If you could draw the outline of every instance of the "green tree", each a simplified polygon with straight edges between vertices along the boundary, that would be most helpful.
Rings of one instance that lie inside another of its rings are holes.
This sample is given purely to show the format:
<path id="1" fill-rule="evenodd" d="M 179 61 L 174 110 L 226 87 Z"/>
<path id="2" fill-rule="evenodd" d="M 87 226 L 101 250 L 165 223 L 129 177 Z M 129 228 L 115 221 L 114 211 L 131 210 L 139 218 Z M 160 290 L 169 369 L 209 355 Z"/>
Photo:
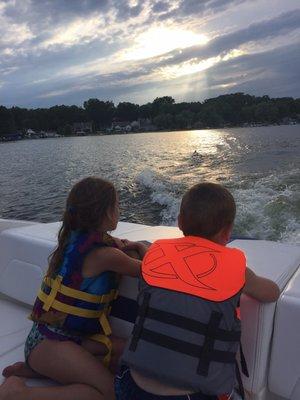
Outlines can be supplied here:
<path id="1" fill-rule="evenodd" d="M 160 129 L 172 129 L 173 125 L 173 116 L 170 114 L 159 114 L 153 119 L 153 123 Z"/>
<path id="2" fill-rule="evenodd" d="M 184 102 L 178 103 L 170 96 L 157 97 L 153 102 L 139 106 L 129 102 L 120 102 L 116 109 L 112 102 L 95 99 L 89 99 L 84 103 L 84 107 L 60 105 L 48 108 L 29 109 L 17 107 L 8 108 L 1 106 L 0 111 L 0 134 L 5 135 L 16 130 L 23 131 L 30 128 L 36 130 L 55 130 L 63 132 L 66 126 L 71 126 L 76 122 L 82 122 L 93 121 L 94 128 L 100 128 L 109 126 L 114 116 L 122 120 L 134 120 L 139 117 L 152 119 L 160 129 L 169 129 L 178 128 L 183 129 L 207 127 L 220 127 L 226 125 L 236 126 L 246 123 L 258 122 L 269 123 L 279 122 L 286 118 L 292 118 L 300 121 L 300 99 L 294 99 L 290 97 L 278 98 L 271 98 L 267 95 L 259 97 L 249 95 L 242 93 L 232 93 L 205 100 L 204 102 Z M 71 131 L 67 127 L 67 132 Z"/>
<path id="3" fill-rule="evenodd" d="M 148 103 L 144 105 L 141 105 L 139 108 L 139 116 L 142 118 L 152 118 L 153 113 L 152 104 L 153 103 Z"/>
<path id="4" fill-rule="evenodd" d="M 164 97 L 159 97 L 154 100 L 152 104 L 152 108 L 153 116 L 160 114 L 172 113 L 172 107 L 175 102 L 175 100 L 170 96 L 162 96 Z"/>
<path id="5" fill-rule="evenodd" d="M 10 110 L 3 106 L 0 106 L 0 136 L 3 136 L 8 135 L 14 132 L 15 130 L 15 123 L 13 117 L 13 116 Z"/>
<path id="6" fill-rule="evenodd" d="M 270 102 L 263 102 L 256 105 L 254 111 L 254 117 L 256 122 L 275 123 L 278 118 L 278 111 L 277 107 Z"/>
<path id="7" fill-rule="evenodd" d="M 138 119 L 139 113 L 139 105 L 128 102 L 120 102 L 117 107 L 116 110 L 115 116 L 120 120 L 125 121 L 133 121 Z"/>
<path id="8" fill-rule="evenodd" d="M 224 122 L 223 118 L 219 115 L 215 107 L 210 106 L 206 106 L 200 113 L 201 117 L 201 121 L 203 121 L 204 126 L 207 127 L 219 127 L 223 126 Z"/>
<path id="9" fill-rule="evenodd" d="M 68 125 L 65 125 L 63 132 L 64 135 L 67 136 L 71 136 L 73 133 L 72 126 L 70 124 L 66 124 Z"/>
<path id="10" fill-rule="evenodd" d="M 84 102 L 84 108 L 88 116 L 93 122 L 96 128 L 97 129 L 109 126 L 111 123 L 115 113 L 115 107 L 113 102 L 109 101 L 101 101 L 97 99 L 90 99 Z"/>
<path id="11" fill-rule="evenodd" d="M 293 113 L 298 116 L 298 119 L 300 119 L 300 98 L 298 98 L 294 100 L 293 107 Z"/>
<path id="12" fill-rule="evenodd" d="M 192 112 L 188 110 L 183 110 L 182 112 L 175 116 L 175 120 L 176 128 L 183 129 L 191 129 L 195 119 L 195 113 Z"/>

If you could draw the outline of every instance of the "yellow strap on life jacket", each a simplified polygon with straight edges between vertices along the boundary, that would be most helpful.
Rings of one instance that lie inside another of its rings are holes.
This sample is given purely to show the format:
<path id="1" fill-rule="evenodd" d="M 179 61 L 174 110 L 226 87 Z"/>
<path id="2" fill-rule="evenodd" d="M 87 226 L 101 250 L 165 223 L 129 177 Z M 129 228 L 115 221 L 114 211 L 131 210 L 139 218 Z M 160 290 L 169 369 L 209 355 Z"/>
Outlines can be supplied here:
<path id="1" fill-rule="evenodd" d="M 103 361 L 104 365 L 108 367 L 108 366 L 110 362 L 112 350 L 112 343 L 110 339 L 107 336 L 99 334 L 95 334 L 87 337 L 90 339 L 99 342 L 105 345 L 108 351 L 108 352 L 103 359 Z"/>
<path id="2" fill-rule="evenodd" d="M 61 276 L 57 276 L 55 280 L 53 280 L 53 284 L 51 286 L 51 290 L 48 296 L 47 294 L 46 297 L 43 301 L 44 302 L 43 306 L 43 310 L 48 311 L 49 311 L 50 307 L 52 307 L 54 301 L 57 294 L 57 293 L 61 287 L 62 278 Z"/>
<path id="3" fill-rule="evenodd" d="M 100 320 L 101 314 L 105 311 L 103 310 L 90 310 L 83 308 L 78 307 L 69 305 L 61 302 L 57 300 L 53 300 L 52 304 L 50 305 L 53 309 L 69 314 L 75 315 L 80 317 L 89 318 L 99 318 Z M 49 296 L 42 291 L 40 290 L 38 293 L 38 298 L 45 304 L 48 300 Z"/>
<path id="4" fill-rule="evenodd" d="M 44 283 L 52 289 L 54 286 L 57 287 L 57 281 L 59 281 L 58 287 L 55 293 L 59 292 L 60 293 L 69 297 L 88 302 L 99 304 L 108 303 L 115 299 L 118 295 L 118 291 L 114 289 L 108 293 L 100 296 L 88 293 L 68 287 L 68 286 L 61 284 L 62 280 L 62 277 L 58 275 L 54 280 L 48 277 L 44 277 Z"/>
<path id="5" fill-rule="evenodd" d="M 104 311 L 99 318 L 99 322 L 100 322 L 102 328 L 105 335 L 111 335 L 112 331 L 106 314 Z"/>
<path id="6" fill-rule="evenodd" d="M 52 308 L 58 311 L 77 316 L 87 318 L 98 318 L 101 326 L 105 335 L 111 335 L 112 331 L 106 314 L 110 312 L 110 308 L 106 308 L 99 310 L 90 310 L 83 308 L 70 305 L 59 301 L 54 299 L 49 302 L 49 295 L 45 294 L 41 289 L 38 293 L 38 297 L 44 304 L 50 304 L 49 308 Z"/>
<path id="7" fill-rule="evenodd" d="M 63 277 L 58 276 L 54 279 L 47 277 L 44 278 L 44 283 L 51 288 L 50 292 L 48 295 L 40 289 L 37 296 L 43 303 L 43 309 L 47 312 L 51 308 L 64 313 L 86 318 L 98 318 L 104 334 L 100 334 L 92 335 L 90 338 L 104 344 L 108 349 L 108 353 L 102 362 L 109 364 L 111 353 L 111 343 L 108 337 L 112 332 L 107 316 L 110 312 L 111 308 L 109 305 L 112 300 L 116 299 L 118 295 L 118 291 L 114 289 L 107 294 L 99 296 L 71 288 L 62 284 Z M 102 304 L 105 306 L 100 310 L 92 310 L 70 305 L 55 299 L 58 292 L 66 296 L 80 300 L 97 304 Z"/>

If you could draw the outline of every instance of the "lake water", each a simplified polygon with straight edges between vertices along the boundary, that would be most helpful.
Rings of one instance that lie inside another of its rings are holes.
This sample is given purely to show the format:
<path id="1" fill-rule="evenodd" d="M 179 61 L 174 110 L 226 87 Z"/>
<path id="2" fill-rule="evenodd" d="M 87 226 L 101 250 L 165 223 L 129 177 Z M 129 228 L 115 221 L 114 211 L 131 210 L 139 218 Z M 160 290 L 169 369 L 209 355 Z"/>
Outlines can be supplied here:
<path id="1" fill-rule="evenodd" d="M 205 130 L 193 131 L 148 133 L 107 136 L 29 140 L 7 143 L 0 143 L 0 217 L 40 221 L 45 222 L 60 220 L 67 193 L 71 187 L 78 179 L 90 175 L 99 175 L 114 182 L 120 192 L 121 204 L 121 220 L 148 224 L 175 225 L 180 199 L 185 190 L 193 184 L 204 181 L 218 182 L 226 186 L 233 194 L 237 203 L 237 215 L 234 233 L 264 239 L 300 243 L 300 125 L 286 126 Z M 192 155 L 195 150 L 199 153 L 196 157 Z"/>

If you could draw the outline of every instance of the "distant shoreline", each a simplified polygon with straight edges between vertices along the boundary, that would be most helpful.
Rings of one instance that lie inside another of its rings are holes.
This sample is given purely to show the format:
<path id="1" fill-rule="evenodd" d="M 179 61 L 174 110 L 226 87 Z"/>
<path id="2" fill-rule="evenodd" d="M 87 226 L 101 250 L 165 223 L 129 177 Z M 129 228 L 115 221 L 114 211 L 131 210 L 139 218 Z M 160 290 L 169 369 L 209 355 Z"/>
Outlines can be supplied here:
<path id="1" fill-rule="evenodd" d="M 124 136 L 131 134 L 155 133 L 172 132 L 200 131 L 205 130 L 212 130 L 235 129 L 240 129 L 259 128 L 268 127 L 289 126 L 293 126 L 300 125 L 298 121 L 297 123 L 291 123 L 263 124 L 243 126 L 234 126 L 212 127 L 207 127 L 199 129 L 195 128 L 185 129 L 171 129 L 145 131 L 125 132 L 110 132 L 110 133 L 99 131 L 92 133 L 81 135 L 58 135 L 50 137 L 40 137 L 37 135 L 33 137 L 27 137 L 23 136 L 19 138 L 10 138 L 11 135 L 4 137 L 0 137 L 0 143 L 8 143 L 12 142 L 28 140 L 49 139 L 72 138 L 86 137 L 97 136 L 113 136 L 117 135 Z"/>
<path id="2" fill-rule="evenodd" d="M 222 95 L 202 101 L 184 102 L 176 103 L 175 99 L 170 96 L 157 97 L 151 102 L 141 105 L 128 102 L 120 102 L 117 106 L 111 101 L 105 101 L 94 98 L 85 101 L 82 107 L 61 105 L 48 108 L 24 109 L 16 106 L 9 108 L 0 105 L 0 137 L 4 141 L 18 140 L 24 137 L 34 138 L 45 138 L 61 136 L 81 136 L 97 134 L 120 134 L 144 132 L 149 132 L 236 128 L 284 125 L 292 125 L 300 123 L 300 100 L 289 97 L 277 98 L 271 98 L 267 95 L 261 96 L 254 96 L 240 92 Z"/>
<path id="3" fill-rule="evenodd" d="M 98 133 L 87 135 L 84 136 L 99 136 L 122 135 L 132 134 L 147 133 L 152 133 L 169 132 L 192 131 L 211 130 L 226 129 L 257 128 L 267 127 L 274 126 L 274 127 L 279 126 L 291 126 L 300 125 L 300 121 L 295 123 L 282 123 L 266 124 L 248 125 L 232 126 L 210 127 L 197 128 L 173 129 L 164 129 L 147 131 L 129 132 L 122 132 L 102 133 Z M 71 137 L 76 137 L 75 135 Z"/>

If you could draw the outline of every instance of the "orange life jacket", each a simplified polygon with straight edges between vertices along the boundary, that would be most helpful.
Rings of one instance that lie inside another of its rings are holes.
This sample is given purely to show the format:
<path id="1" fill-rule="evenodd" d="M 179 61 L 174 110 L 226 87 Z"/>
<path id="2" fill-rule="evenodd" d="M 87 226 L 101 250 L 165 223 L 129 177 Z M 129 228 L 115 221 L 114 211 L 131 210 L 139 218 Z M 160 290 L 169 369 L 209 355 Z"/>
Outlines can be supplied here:
<path id="1" fill-rule="evenodd" d="M 164 239 L 156 241 L 149 249 L 144 258 L 142 266 L 142 274 L 144 279 L 149 285 L 172 290 L 200 297 L 204 299 L 217 302 L 226 300 L 238 293 L 245 284 L 245 273 L 246 263 L 244 254 L 238 249 L 229 248 L 199 237 L 190 236 L 177 239 Z"/>

